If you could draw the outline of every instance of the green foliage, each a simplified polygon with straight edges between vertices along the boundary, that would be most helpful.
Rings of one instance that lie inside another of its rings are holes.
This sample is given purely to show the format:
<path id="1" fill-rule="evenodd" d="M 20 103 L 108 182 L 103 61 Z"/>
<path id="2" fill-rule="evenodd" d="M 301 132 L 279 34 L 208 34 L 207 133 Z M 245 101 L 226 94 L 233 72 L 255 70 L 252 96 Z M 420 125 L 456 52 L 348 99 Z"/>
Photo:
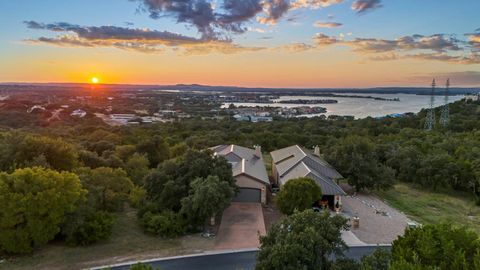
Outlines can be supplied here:
<path id="1" fill-rule="evenodd" d="M 236 189 L 235 181 L 231 172 L 231 166 L 224 158 L 218 157 L 214 157 L 210 152 L 204 151 L 189 151 L 186 155 L 174 161 L 167 161 L 161 164 L 158 168 L 145 177 L 145 188 L 147 191 L 147 198 L 152 201 L 158 204 L 160 208 L 173 210 L 177 212 L 182 208 L 181 199 L 190 195 L 190 182 L 197 178 L 206 178 L 209 176 L 217 176 L 221 182 L 225 182 Z"/>
<path id="2" fill-rule="evenodd" d="M 134 186 L 129 195 L 129 202 L 131 206 L 137 208 L 141 206 L 144 202 L 146 198 L 146 191 L 143 187 L 135 186 Z"/>
<path id="3" fill-rule="evenodd" d="M 360 270 L 361 265 L 359 263 L 352 259 L 344 258 L 338 258 L 332 264 L 329 270 Z"/>
<path id="4" fill-rule="evenodd" d="M 387 189 L 393 185 L 395 176 L 395 172 L 380 161 L 378 156 L 375 152 L 375 146 L 371 140 L 360 136 L 350 136 L 340 140 L 336 146 L 331 147 L 327 153 L 327 159 L 348 179 L 348 183 L 354 187 L 357 191 L 365 189 Z"/>
<path id="5" fill-rule="evenodd" d="M 319 269 L 324 270 L 330 269 L 331 264 L 330 257 L 333 254 L 339 257 L 342 256 L 346 246 L 341 237 L 341 230 L 348 228 L 347 222 L 342 216 L 330 216 L 328 211 L 321 213 L 316 213 L 311 210 L 307 210 L 302 212 L 296 212 L 278 223 L 273 225 L 267 235 L 260 238 L 261 246 L 257 259 L 256 270 L 295 270 L 300 269 L 311 270 L 315 270 Z"/>
<path id="6" fill-rule="evenodd" d="M 360 270 L 389 270 L 389 268 L 391 260 L 391 254 L 390 252 L 380 248 L 377 248 L 374 253 L 369 256 L 366 256 L 362 258 L 361 262 L 361 266 Z"/>
<path id="7" fill-rule="evenodd" d="M 0 137 L 0 145 L 2 149 L 0 152 L 0 168 L 5 171 L 10 171 L 16 167 L 23 167 L 35 165 L 40 165 L 43 167 L 50 167 L 57 170 L 72 170 L 77 164 L 78 155 L 73 146 L 70 144 L 59 138 L 55 139 L 43 136 L 28 135 L 13 133 L 8 133 Z"/>
<path id="8" fill-rule="evenodd" d="M 146 212 L 141 216 L 140 222 L 145 231 L 149 233 L 166 237 L 173 237 L 178 236 L 184 233 L 185 229 L 185 223 L 181 216 L 169 210 L 165 210 L 159 213 Z"/>
<path id="9" fill-rule="evenodd" d="M 125 164 L 126 170 L 128 175 L 133 182 L 137 185 L 143 185 L 143 180 L 145 176 L 149 173 L 149 161 L 146 155 L 142 155 L 137 153 L 134 153 L 127 161 Z"/>
<path id="10" fill-rule="evenodd" d="M 181 213 L 186 216 L 186 218 L 190 225 L 194 226 L 203 224 L 207 218 L 211 217 L 225 209 L 229 204 L 235 193 L 235 189 L 228 182 L 220 180 L 218 176 L 209 176 L 206 178 L 198 178 L 193 181 L 190 186 L 190 192 L 189 196 L 183 198 L 181 202 L 182 204 Z"/>
<path id="11" fill-rule="evenodd" d="M 77 172 L 81 180 L 83 185 L 89 192 L 89 197 L 91 197 L 91 202 L 95 205 L 96 209 L 104 211 L 118 211 L 123 209 L 123 203 L 128 200 L 128 196 L 134 185 L 128 177 L 126 173 L 123 169 L 114 169 L 106 167 L 95 168 L 97 169 L 83 168 L 78 169 Z"/>
<path id="12" fill-rule="evenodd" d="M 104 240 L 109 238 L 111 234 L 115 219 L 113 215 L 107 212 L 99 211 L 86 210 L 71 217 L 63 231 L 66 238 L 66 243 L 75 246 L 87 246 L 95 243 L 101 240 Z"/>
<path id="13" fill-rule="evenodd" d="M 160 270 L 160 268 L 156 268 L 154 269 L 151 265 L 140 263 L 138 263 L 129 267 L 130 270 Z"/>
<path id="14" fill-rule="evenodd" d="M 75 174 L 64 172 L 60 173 L 49 169 L 39 168 L 16 169 L 12 174 L 0 173 L 0 249 L 12 253 L 29 253 L 36 247 L 43 245 L 54 238 L 56 234 L 60 232 L 60 224 L 64 221 L 66 213 L 74 212 L 78 201 L 84 196 L 85 192 L 82 188 L 79 179 Z"/>
<path id="15" fill-rule="evenodd" d="M 86 150 L 81 150 L 83 151 L 79 151 L 79 159 L 83 165 L 90 168 L 94 168 L 103 167 L 107 165 L 107 164 L 106 160 L 99 156 L 97 153 Z"/>
<path id="16" fill-rule="evenodd" d="M 448 224 L 442 224 L 438 225 L 428 225 L 421 228 L 407 229 L 404 236 L 401 236 L 393 242 L 392 251 L 392 258 L 396 269 L 403 269 L 396 265 L 405 265 L 422 266 L 418 269 L 438 269 L 444 270 L 453 269 L 477 269 L 478 264 L 480 257 L 480 241 L 476 233 L 465 228 L 458 228 Z M 408 269 L 416 269 L 418 268 L 405 268 Z"/>
<path id="17" fill-rule="evenodd" d="M 311 208 L 314 203 L 322 198 L 322 191 L 320 187 L 315 181 L 309 178 L 298 178 L 290 180 L 286 183 L 282 187 L 276 198 L 275 202 L 281 212 L 287 215 L 292 214 L 295 210 L 302 211 Z"/>
<path id="18" fill-rule="evenodd" d="M 170 155 L 170 151 L 168 146 L 163 139 L 159 136 L 154 136 L 152 137 L 146 138 L 142 140 L 137 144 L 136 148 L 137 152 L 141 153 L 146 154 L 151 165 L 155 166 L 163 161 L 168 159 Z"/>

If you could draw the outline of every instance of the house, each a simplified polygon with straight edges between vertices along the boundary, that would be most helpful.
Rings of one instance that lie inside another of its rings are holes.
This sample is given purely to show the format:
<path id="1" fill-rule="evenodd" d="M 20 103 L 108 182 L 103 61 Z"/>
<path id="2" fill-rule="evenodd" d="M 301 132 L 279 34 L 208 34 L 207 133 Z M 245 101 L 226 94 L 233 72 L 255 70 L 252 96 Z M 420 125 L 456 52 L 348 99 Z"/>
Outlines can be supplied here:
<path id="1" fill-rule="evenodd" d="M 82 118 L 86 116 L 87 112 L 83 110 L 79 109 L 75 110 L 70 114 L 73 117 L 77 117 Z"/>
<path id="2" fill-rule="evenodd" d="M 270 184 L 267 172 L 265 166 L 260 146 L 255 146 L 255 149 L 253 149 L 231 144 L 233 145 L 221 145 L 210 148 L 214 153 L 214 155 L 224 157 L 232 166 L 232 173 L 240 190 L 239 194 L 232 200 L 236 202 L 257 202 L 265 204 L 267 200 L 266 192 L 268 187 Z"/>
<path id="3" fill-rule="evenodd" d="M 333 209 L 341 205 L 341 196 L 347 195 L 342 188 L 334 181 L 343 177 L 337 171 L 320 156 L 319 146 L 317 146 L 313 152 L 297 145 L 296 145 L 271 152 L 272 160 L 272 172 L 275 183 L 280 187 L 290 180 L 295 178 L 306 177 L 313 179 L 321 187 L 323 196 L 317 203 L 316 201 L 317 206 L 328 206 Z"/>

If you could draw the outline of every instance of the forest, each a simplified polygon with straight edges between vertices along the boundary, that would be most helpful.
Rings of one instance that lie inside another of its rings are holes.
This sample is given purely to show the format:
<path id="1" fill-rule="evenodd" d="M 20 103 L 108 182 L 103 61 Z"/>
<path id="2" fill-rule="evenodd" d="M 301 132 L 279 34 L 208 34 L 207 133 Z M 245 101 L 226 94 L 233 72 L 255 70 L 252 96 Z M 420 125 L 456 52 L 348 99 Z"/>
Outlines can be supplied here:
<path id="1" fill-rule="evenodd" d="M 71 245 L 89 245 L 109 237 L 116 214 L 121 213 L 126 203 L 138 209 L 138 221 L 147 233 L 170 237 L 201 230 L 206 219 L 223 210 L 237 191 L 227 162 L 202 150 L 221 144 L 236 144 L 248 147 L 260 144 L 264 153 L 294 144 L 298 144 L 311 148 L 318 145 L 324 158 L 332 164 L 356 190 L 388 189 L 397 182 L 408 182 L 433 191 L 456 190 L 471 193 L 480 205 L 480 102 L 462 100 L 450 105 L 451 123 L 445 127 L 439 125 L 432 131 L 423 130 L 426 111 L 401 117 L 369 118 L 355 120 L 350 117 L 279 119 L 266 123 L 251 123 L 223 120 L 186 119 L 178 122 L 136 126 L 110 127 L 90 117 L 64 123 L 56 123 L 47 127 L 9 115 L 8 120 L 0 120 L 0 206 L 0 251 L 9 254 L 27 254 L 55 239 Z"/>

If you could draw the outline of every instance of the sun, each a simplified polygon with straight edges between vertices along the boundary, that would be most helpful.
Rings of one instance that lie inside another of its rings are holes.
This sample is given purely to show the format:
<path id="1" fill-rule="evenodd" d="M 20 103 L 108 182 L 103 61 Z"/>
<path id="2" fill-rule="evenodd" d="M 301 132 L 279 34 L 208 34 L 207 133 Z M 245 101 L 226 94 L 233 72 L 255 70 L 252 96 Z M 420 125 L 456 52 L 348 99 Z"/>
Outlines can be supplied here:
<path id="1" fill-rule="evenodd" d="M 91 79 L 91 83 L 94 84 L 98 84 L 99 83 L 99 79 L 96 77 L 92 77 Z"/>

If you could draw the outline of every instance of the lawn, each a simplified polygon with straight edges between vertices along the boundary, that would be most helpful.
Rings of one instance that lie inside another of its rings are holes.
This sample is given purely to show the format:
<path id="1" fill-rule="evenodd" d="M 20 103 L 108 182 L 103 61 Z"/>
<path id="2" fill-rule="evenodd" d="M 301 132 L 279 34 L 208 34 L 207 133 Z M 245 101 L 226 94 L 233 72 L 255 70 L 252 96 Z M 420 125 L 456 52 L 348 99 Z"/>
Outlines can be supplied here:
<path id="1" fill-rule="evenodd" d="M 442 222 L 450 222 L 459 225 L 464 225 L 475 230 L 478 233 L 480 233 L 480 207 L 476 206 L 472 195 L 467 193 L 448 191 L 450 192 L 435 192 L 424 190 L 412 185 L 404 184 L 397 184 L 390 190 L 381 192 L 377 192 L 377 195 L 384 199 L 390 205 L 403 212 L 412 219 L 423 224 L 434 224 Z"/>
<path id="2" fill-rule="evenodd" d="M 114 229 L 113 234 L 110 240 L 88 247 L 68 247 L 60 243 L 56 244 L 50 244 L 35 251 L 33 255 L 15 258 L 11 261 L 0 264 L 0 269 L 7 269 L 11 270 L 24 269 L 81 269 L 91 267 L 128 261 L 187 254 L 199 253 L 206 250 L 212 250 L 214 243 L 214 239 L 207 239 L 203 238 L 198 235 L 185 236 L 177 239 L 163 239 L 153 236 L 145 235 L 138 226 L 136 222 L 136 212 L 132 209 L 127 209 L 124 213 L 120 214 Z"/>

